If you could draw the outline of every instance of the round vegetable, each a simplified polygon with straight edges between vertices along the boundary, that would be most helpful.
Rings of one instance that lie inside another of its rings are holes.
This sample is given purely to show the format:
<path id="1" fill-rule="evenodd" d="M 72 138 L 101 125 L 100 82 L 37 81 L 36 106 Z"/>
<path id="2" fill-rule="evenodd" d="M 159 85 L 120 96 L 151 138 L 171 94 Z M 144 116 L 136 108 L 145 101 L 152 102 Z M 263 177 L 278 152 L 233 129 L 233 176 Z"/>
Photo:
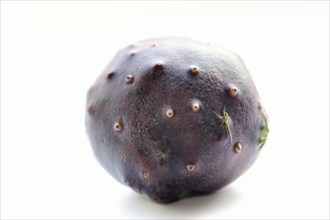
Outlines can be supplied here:
<path id="1" fill-rule="evenodd" d="M 138 192 L 146 195 L 154 201 L 162 203 L 168 203 L 196 193 L 208 193 L 220 189 L 240 176 L 253 164 L 265 142 L 269 131 L 266 113 L 260 101 L 258 93 L 250 75 L 241 58 L 233 52 L 185 38 L 160 38 L 141 41 L 120 50 L 89 90 L 87 96 L 86 128 L 92 147 L 99 162 L 115 179 Z"/>

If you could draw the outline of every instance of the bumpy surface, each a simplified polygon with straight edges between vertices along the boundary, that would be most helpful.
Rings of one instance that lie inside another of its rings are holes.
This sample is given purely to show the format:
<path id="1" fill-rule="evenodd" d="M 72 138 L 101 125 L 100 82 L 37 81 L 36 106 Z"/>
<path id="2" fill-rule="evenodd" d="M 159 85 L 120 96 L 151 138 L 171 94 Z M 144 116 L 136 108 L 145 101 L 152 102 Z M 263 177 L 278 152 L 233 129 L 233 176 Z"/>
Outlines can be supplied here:
<path id="1" fill-rule="evenodd" d="M 260 102 L 257 90 L 242 60 L 233 52 L 184 38 L 161 38 L 142 41 L 120 50 L 89 90 L 87 97 L 86 127 L 95 155 L 105 169 L 120 182 L 158 202 L 165 203 L 174 201 L 194 192 L 203 193 L 212 192 L 230 183 L 242 174 L 253 164 L 266 140 L 268 132 L 267 116 Z"/>

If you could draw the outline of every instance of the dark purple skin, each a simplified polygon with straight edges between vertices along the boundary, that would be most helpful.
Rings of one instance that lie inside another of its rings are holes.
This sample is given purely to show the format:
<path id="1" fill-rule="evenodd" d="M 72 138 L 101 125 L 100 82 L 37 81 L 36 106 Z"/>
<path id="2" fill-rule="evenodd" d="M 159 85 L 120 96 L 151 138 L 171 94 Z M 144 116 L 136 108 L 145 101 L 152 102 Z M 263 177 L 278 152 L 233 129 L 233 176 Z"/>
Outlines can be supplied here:
<path id="1" fill-rule="evenodd" d="M 168 203 L 195 193 L 210 193 L 227 185 L 244 173 L 254 162 L 266 140 L 268 129 L 267 116 L 261 104 L 258 93 L 248 71 L 240 57 L 232 52 L 185 38 L 161 38 L 141 41 L 120 50 L 89 90 L 87 97 L 86 127 L 95 155 L 104 168 L 118 181 L 147 196 L 154 201 L 161 203 Z"/>

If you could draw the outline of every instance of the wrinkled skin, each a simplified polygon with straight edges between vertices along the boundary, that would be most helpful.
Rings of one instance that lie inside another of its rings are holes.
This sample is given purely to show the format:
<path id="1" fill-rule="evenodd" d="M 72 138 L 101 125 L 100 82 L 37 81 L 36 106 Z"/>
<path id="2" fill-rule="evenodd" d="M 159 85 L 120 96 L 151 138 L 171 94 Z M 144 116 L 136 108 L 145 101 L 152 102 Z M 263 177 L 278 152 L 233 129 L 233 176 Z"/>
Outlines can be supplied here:
<path id="1" fill-rule="evenodd" d="M 239 56 L 232 52 L 184 38 L 162 38 L 142 41 L 121 49 L 88 91 L 86 110 L 86 123 L 87 133 L 96 156 L 103 167 L 118 181 L 160 203 L 169 203 L 194 193 L 208 193 L 220 189 L 240 176 L 253 164 L 266 140 L 268 132 L 267 116 L 261 104 L 257 91 L 245 65 Z"/>

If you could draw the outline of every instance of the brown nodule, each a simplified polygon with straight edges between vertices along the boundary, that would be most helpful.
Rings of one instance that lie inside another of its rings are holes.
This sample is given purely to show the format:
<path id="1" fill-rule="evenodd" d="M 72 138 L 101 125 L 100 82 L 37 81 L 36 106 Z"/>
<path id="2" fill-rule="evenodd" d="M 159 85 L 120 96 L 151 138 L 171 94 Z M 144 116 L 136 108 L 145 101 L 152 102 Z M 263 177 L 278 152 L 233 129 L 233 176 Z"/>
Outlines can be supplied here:
<path id="1" fill-rule="evenodd" d="M 137 53 L 137 51 L 133 51 L 128 55 L 131 57 L 135 56 Z"/>
<path id="2" fill-rule="evenodd" d="M 192 109 L 193 111 L 197 111 L 201 108 L 200 107 L 199 103 L 195 102 L 197 103 L 193 103 L 192 105 Z"/>
<path id="3" fill-rule="evenodd" d="M 144 172 L 143 175 L 144 179 L 149 180 L 150 178 L 150 173 L 146 172 Z"/>
<path id="4" fill-rule="evenodd" d="M 95 109 L 94 108 L 91 104 L 87 109 L 88 113 L 89 113 L 93 114 Z"/>
<path id="5" fill-rule="evenodd" d="M 234 146 L 234 150 L 236 153 L 240 153 L 242 150 L 242 145 L 240 143 L 236 143 Z"/>
<path id="6" fill-rule="evenodd" d="M 126 78 L 126 82 L 128 83 L 132 83 L 134 79 L 133 75 L 127 75 Z"/>
<path id="7" fill-rule="evenodd" d="M 168 109 L 166 112 L 166 116 L 169 117 L 173 117 L 174 115 L 174 111 L 172 109 Z"/>
<path id="8" fill-rule="evenodd" d="M 236 87 L 232 87 L 228 89 L 228 92 L 230 96 L 235 97 L 236 97 L 238 93 L 238 89 Z"/>
<path id="9" fill-rule="evenodd" d="M 122 131 L 122 126 L 119 122 L 115 122 L 114 127 L 115 130 L 119 132 Z"/>
<path id="10" fill-rule="evenodd" d="M 186 167 L 189 172 L 191 172 L 195 170 L 195 166 L 192 164 L 188 164 Z"/>
<path id="11" fill-rule="evenodd" d="M 109 80 L 113 78 L 114 74 L 115 73 L 111 72 L 107 75 L 107 79 Z"/>
<path id="12" fill-rule="evenodd" d="M 190 70 L 189 71 L 191 75 L 196 75 L 198 72 L 198 68 L 196 66 L 192 66 Z"/>
<path id="13" fill-rule="evenodd" d="M 163 62 L 159 61 L 154 65 L 154 69 L 156 69 L 160 70 L 164 68 L 164 66 Z"/>

